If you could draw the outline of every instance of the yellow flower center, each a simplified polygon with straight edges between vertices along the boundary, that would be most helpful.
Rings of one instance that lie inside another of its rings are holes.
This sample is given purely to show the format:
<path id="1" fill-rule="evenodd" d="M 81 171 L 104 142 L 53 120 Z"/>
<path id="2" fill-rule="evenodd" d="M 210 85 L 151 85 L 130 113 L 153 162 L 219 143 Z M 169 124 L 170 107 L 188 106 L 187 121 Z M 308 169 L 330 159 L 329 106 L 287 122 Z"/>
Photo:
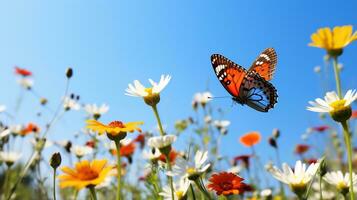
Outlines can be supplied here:
<path id="1" fill-rule="evenodd" d="M 196 172 L 195 168 L 191 167 L 187 169 L 186 172 L 191 175 L 192 174 L 196 173 Z"/>
<path id="2" fill-rule="evenodd" d="M 95 179 L 100 175 L 95 171 L 94 171 L 89 167 L 83 167 L 79 169 L 78 168 L 78 173 L 77 175 L 79 179 L 84 180 L 91 180 Z"/>
<path id="3" fill-rule="evenodd" d="M 152 95 L 152 88 L 145 88 L 145 92 L 149 93 L 147 94 L 149 95 L 147 96 Z"/>
<path id="4" fill-rule="evenodd" d="M 114 128 L 118 127 L 119 128 L 125 128 L 125 125 L 120 121 L 113 121 L 109 123 L 108 126 Z"/>
<path id="5" fill-rule="evenodd" d="M 349 186 L 348 186 L 343 182 L 342 181 L 340 182 L 336 185 L 337 189 L 342 190 L 349 189 Z"/>
<path id="6" fill-rule="evenodd" d="M 335 110 L 341 109 L 345 107 L 345 102 L 347 101 L 343 99 L 341 100 L 334 101 L 334 102 L 329 105 Z"/>
<path id="7" fill-rule="evenodd" d="M 175 193 L 179 200 L 180 199 L 181 199 L 184 195 L 183 191 L 176 191 Z"/>

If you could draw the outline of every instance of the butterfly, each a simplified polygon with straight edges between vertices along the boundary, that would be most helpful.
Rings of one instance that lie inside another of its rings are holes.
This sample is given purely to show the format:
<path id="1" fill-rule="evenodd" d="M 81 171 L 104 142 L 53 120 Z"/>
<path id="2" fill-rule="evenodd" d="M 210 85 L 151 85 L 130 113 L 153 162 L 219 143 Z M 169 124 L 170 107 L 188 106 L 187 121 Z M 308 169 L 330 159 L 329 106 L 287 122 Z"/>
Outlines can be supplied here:
<path id="1" fill-rule="evenodd" d="M 273 76 L 277 62 L 277 54 L 273 48 L 267 48 L 256 58 L 251 67 L 247 70 L 241 66 L 233 62 L 224 56 L 217 54 L 213 54 L 211 57 L 211 62 L 215 73 L 217 77 L 226 90 L 231 94 L 234 101 L 243 105 L 245 104 L 258 111 L 265 112 L 274 107 L 275 103 L 277 103 L 277 91 L 273 85 L 269 82 L 273 77 Z"/>

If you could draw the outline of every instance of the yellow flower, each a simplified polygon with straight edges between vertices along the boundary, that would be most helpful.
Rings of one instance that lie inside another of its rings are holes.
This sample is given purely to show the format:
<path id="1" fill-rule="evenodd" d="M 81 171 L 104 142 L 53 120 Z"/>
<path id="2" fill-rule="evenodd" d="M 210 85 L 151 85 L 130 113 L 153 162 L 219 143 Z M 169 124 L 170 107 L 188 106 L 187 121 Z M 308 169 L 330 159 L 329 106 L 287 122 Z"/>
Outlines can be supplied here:
<path id="1" fill-rule="evenodd" d="M 65 166 L 60 169 L 65 173 L 58 176 L 59 180 L 60 180 L 60 184 L 59 184 L 61 188 L 70 187 L 74 187 L 79 190 L 84 187 L 91 186 L 95 186 L 103 182 L 110 173 L 113 168 L 112 166 L 106 166 L 107 160 L 94 160 L 90 163 L 88 160 L 84 160 L 77 163 L 76 164 L 74 169 Z"/>
<path id="2" fill-rule="evenodd" d="M 312 34 L 311 37 L 312 42 L 308 45 L 314 47 L 326 49 L 328 51 L 341 51 L 342 54 L 342 49 L 348 45 L 355 40 L 357 40 L 357 31 L 352 34 L 354 28 L 350 25 L 346 25 L 344 26 L 337 26 L 332 29 L 334 30 L 332 30 L 328 27 L 322 28 L 317 31 L 317 32 Z"/>
<path id="3" fill-rule="evenodd" d="M 86 121 L 87 125 L 87 128 L 97 132 L 100 134 L 106 133 L 112 135 L 112 136 L 116 136 L 120 134 L 123 134 L 127 132 L 132 132 L 136 130 L 140 132 L 141 132 L 141 130 L 138 126 L 143 124 L 143 122 L 129 122 L 124 124 L 123 122 L 119 121 L 115 121 L 111 122 L 107 125 L 101 123 L 101 122 L 94 120 L 88 120 Z"/>

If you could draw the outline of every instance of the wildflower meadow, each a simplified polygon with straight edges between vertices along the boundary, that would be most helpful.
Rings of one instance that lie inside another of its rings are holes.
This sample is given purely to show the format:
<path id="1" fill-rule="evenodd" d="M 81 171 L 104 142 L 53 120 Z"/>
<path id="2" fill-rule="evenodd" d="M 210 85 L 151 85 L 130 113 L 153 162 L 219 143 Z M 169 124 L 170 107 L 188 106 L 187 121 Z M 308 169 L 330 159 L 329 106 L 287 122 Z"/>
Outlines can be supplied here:
<path id="1" fill-rule="evenodd" d="M 1 90 L 0 103 L 0 200 L 45 200 L 49 199 L 78 200 L 84 199 L 99 200 L 187 200 L 279 200 L 320 200 L 357 199 L 357 144 L 356 75 L 357 29 L 355 9 L 357 4 L 351 1 L 349 6 L 335 2 L 244 2 L 234 1 L 180 2 L 70 1 L 56 2 L 26 1 L 1 3 L 0 13 L 3 31 L 0 35 L 1 46 L 0 77 Z"/>

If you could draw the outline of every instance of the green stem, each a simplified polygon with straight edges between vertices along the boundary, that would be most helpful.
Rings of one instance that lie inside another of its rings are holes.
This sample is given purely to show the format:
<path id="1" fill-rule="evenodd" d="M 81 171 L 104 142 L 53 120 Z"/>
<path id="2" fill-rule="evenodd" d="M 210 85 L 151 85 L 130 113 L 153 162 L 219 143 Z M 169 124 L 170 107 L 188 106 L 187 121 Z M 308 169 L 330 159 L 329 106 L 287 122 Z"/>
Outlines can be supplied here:
<path id="1" fill-rule="evenodd" d="M 161 136 L 164 136 L 165 135 L 162 125 L 161 120 L 159 116 L 158 109 L 157 111 L 157 106 L 155 105 L 153 106 L 152 107 L 153 111 L 157 120 Z"/>
<path id="2" fill-rule="evenodd" d="M 190 184 L 190 188 L 192 196 L 192 199 L 195 200 L 196 200 L 196 198 L 193 186 L 191 185 L 193 184 Z"/>
<path id="3" fill-rule="evenodd" d="M 115 141 L 115 142 L 117 153 L 116 152 L 117 158 L 117 195 L 116 193 L 117 197 L 116 199 L 119 200 L 121 199 L 121 189 L 120 191 L 121 183 L 121 163 L 120 146 L 120 140 L 118 139 L 113 140 Z"/>
<path id="4" fill-rule="evenodd" d="M 75 189 L 74 200 L 78 200 L 77 199 L 79 193 L 79 190 Z"/>
<path id="5" fill-rule="evenodd" d="M 9 200 L 10 200 L 12 196 L 16 190 L 18 186 L 18 185 L 23 179 L 26 175 L 29 169 L 32 164 L 36 159 L 36 158 L 41 157 L 41 155 L 44 145 L 44 141 L 38 148 L 36 147 L 29 160 L 26 162 L 25 167 L 20 174 L 20 175 L 17 179 L 13 187 L 11 188 L 10 193 L 6 199 Z M 63 104 L 63 99 L 58 105 L 55 113 L 43 135 L 42 138 L 45 138 L 50 129 L 58 115 L 61 108 Z M 67 78 L 66 85 L 64 96 L 67 96 L 69 85 L 70 81 Z"/>
<path id="6" fill-rule="evenodd" d="M 319 182 L 320 196 L 320 200 L 323 200 L 322 187 L 322 175 L 319 175 Z"/>
<path id="7" fill-rule="evenodd" d="M 10 167 L 7 167 L 7 170 L 5 172 L 5 181 L 3 187 L 4 187 L 3 189 L 4 197 L 5 197 L 8 191 L 8 187 L 10 184 Z M 1 195 L 0 198 L 1 200 Z"/>
<path id="8" fill-rule="evenodd" d="M 336 85 L 337 92 L 340 99 L 342 99 L 341 83 L 340 78 L 340 70 L 338 68 L 338 58 L 339 57 L 335 56 L 333 58 L 333 65 L 335 77 Z"/>
<path id="9" fill-rule="evenodd" d="M 93 200 L 97 200 L 97 197 L 96 192 L 94 186 L 90 186 L 89 189 Z"/>
<path id="10" fill-rule="evenodd" d="M 167 176 L 170 186 L 171 190 L 171 193 L 172 199 L 176 199 L 174 197 L 174 193 L 173 180 L 171 176 Z M 169 154 L 166 155 L 166 160 L 168 171 L 171 171 L 171 165 L 169 157 Z"/>
<path id="11" fill-rule="evenodd" d="M 201 178 L 198 178 L 194 181 L 196 185 L 204 196 L 207 198 L 205 199 L 211 200 L 211 196 L 210 195 L 204 186 L 202 181 Z"/>
<path id="12" fill-rule="evenodd" d="M 349 177 L 350 181 L 350 192 L 349 190 L 350 196 L 350 200 L 354 200 L 353 180 L 353 176 L 352 159 L 352 151 L 351 140 L 349 130 L 347 123 L 347 121 L 343 121 L 345 122 L 341 122 L 343 128 L 343 132 L 345 140 L 347 150 L 348 158 Z"/>
<path id="13" fill-rule="evenodd" d="M 54 168 L 53 171 L 53 196 L 54 200 L 56 200 L 56 168 Z"/>
<path id="14" fill-rule="evenodd" d="M 283 183 L 279 181 L 280 187 L 280 193 L 282 197 L 283 200 L 287 199 L 286 198 L 285 191 Z M 276 155 L 278 166 L 281 166 L 281 162 L 280 158 L 279 149 L 277 148 L 274 150 L 276 151 Z"/>

